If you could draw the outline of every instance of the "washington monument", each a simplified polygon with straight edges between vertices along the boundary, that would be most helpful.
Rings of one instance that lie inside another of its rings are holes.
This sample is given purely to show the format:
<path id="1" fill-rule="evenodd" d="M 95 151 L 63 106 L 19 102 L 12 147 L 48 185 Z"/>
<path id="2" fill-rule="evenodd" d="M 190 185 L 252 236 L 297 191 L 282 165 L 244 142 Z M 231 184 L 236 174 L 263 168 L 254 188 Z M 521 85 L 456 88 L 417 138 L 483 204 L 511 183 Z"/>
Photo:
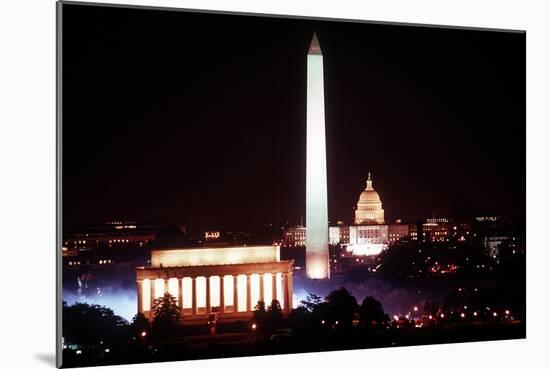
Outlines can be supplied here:
<path id="1" fill-rule="evenodd" d="M 325 121 L 323 67 L 323 58 L 317 37 L 314 32 L 307 57 L 307 135 L 306 182 L 306 274 L 308 278 L 317 279 L 323 279 L 330 278 L 328 239 L 327 177 L 326 156 Z"/>

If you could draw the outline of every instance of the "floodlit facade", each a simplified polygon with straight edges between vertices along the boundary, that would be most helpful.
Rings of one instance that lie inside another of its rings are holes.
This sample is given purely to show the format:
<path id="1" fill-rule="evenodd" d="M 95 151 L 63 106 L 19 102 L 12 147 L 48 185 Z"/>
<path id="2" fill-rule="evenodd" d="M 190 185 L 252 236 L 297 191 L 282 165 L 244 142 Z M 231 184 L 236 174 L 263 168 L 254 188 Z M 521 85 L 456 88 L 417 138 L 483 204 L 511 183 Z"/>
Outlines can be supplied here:
<path id="1" fill-rule="evenodd" d="M 318 279 L 330 278 L 328 239 L 327 171 L 326 164 L 326 154 L 324 96 L 323 58 L 316 34 L 314 34 L 307 57 L 307 148 L 306 171 L 306 272 L 307 278 Z"/>
<path id="2" fill-rule="evenodd" d="M 360 196 L 355 213 L 355 224 L 359 225 L 366 224 L 384 224 L 384 212 L 379 195 L 373 188 L 371 175 L 369 172 L 365 190 L 364 189 Z"/>
<path id="3" fill-rule="evenodd" d="M 336 226 L 330 228 L 330 244 L 334 245 L 338 244 L 345 245 L 345 251 L 352 256 L 364 256 L 377 255 L 388 247 L 388 225 L 378 225 L 373 225 Z"/>
<path id="4" fill-rule="evenodd" d="M 173 249 L 151 250 L 151 267 L 140 267 L 136 269 L 136 277 L 138 296 L 138 312 L 142 313 L 150 320 L 154 319 L 151 309 L 155 299 L 162 296 L 167 292 L 174 296 L 181 311 L 183 324 L 203 323 L 208 319 L 209 314 L 218 313 L 218 319 L 227 321 L 250 318 L 257 302 L 261 300 L 269 305 L 274 298 L 279 301 L 284 312 L 288 313 L 292 308 L 292 273 L 293 261 L 281 261 L 279 246 L 261 246 L 200 247 Z"/>

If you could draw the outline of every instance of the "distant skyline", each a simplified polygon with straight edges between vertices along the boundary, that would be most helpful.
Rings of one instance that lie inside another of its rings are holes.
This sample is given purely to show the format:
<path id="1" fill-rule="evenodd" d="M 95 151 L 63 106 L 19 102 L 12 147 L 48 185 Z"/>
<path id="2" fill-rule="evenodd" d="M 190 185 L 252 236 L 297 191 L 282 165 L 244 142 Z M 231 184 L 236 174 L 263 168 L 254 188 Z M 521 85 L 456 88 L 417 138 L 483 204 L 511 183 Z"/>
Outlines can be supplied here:
<path id="1" fill-rule="evenodd" d="M 176 222 L 193 226 L 237 227 L 288 221 L 297 224 L 305 213 L 306 57 L 313 31 L 317 33 L 324 57 L 329 221 L 352 223 L 354 208 L 370 171 L 389 223 L 398 218 L 413 220 L 433 215 L 449 215 L 459 195 L 478 213 L 497 213 L 525 220 L 525 33 L 482 31 L 211 14 L 91 6 L 65 5 L 63 58 L 63 219 L 65 225 L 124 220 Z"/>

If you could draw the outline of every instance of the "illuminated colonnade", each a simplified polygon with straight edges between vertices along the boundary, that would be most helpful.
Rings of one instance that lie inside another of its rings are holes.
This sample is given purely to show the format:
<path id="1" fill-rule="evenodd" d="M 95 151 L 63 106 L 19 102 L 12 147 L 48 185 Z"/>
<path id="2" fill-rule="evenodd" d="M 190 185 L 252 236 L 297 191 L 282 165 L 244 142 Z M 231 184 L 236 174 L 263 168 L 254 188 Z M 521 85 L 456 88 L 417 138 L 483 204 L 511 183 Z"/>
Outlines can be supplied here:
<path id="1" fill-rule="evenodd" d="M 160 278 L 138 280 L 138 311 L 149 317 L 155 299 L 164 295 L 167 286 L 169 292 L 175 299 L 181 310 L 182 315 L 202 315 L 212 313 L 244 313 L 253 311 L 257 302 L 261 300 L 268 306 L 274 299 L 278 300 L 283 310 L 288 312 L 291 308 L 291 276 L 287 273 L 280 273 L 249 274 L 214 276 L 202 276 L 164 279 Z M 276 291 L 274 295 L 272 291 Z"/>
<path id="2" fill-rule="evenodd" d="M 138 312 L 142 313 L 149 319 L 153 318 L 151 311 L 155 299 L 164 295 L 166 291 L 172 295 L 181 309 L 181 315 L 190 321 L 204 319 L 211 313 L 218 313 L 219 318 L 239 318 L 251 316 L 257 302 L 261 300 L 268 306 L 274 298 L 278 300 L 284 312 L 289 312 L 292 308 L 292 261 L 279 261 L 277 246 L 277 255 L 271 260 L 262 259 L 255 264 L 248 253 L 246 263 L 238 263 L 239 260 L 231 259 L 231 263 L 204 265 L 193 265 L 189 263 L 184 266 L 175 266 L 170 264 L 168 259 L 163 258 L 164 264 L 160 264 L 149 267 L 140 267 L 136 269 L 138 300 Z M 221 254 L 226 256 L 231 253 L 229 249 L 238 249 L 237 255 L 244 247 L 220 248 Z M 194 262 L 198 259 L 198 255 L 193 255 Z M 194 249 L 198 254 L 204 249 Z M 185 263 L 178 257 L 177 263 Z M 271 245 L 264 248 L 276 248 Z M 212 254 L 211 248 L 207 253 Z M 162 259 L 157 255 L 156 260 Z M 262 255 L 267 251 L 263 250 Z"/>

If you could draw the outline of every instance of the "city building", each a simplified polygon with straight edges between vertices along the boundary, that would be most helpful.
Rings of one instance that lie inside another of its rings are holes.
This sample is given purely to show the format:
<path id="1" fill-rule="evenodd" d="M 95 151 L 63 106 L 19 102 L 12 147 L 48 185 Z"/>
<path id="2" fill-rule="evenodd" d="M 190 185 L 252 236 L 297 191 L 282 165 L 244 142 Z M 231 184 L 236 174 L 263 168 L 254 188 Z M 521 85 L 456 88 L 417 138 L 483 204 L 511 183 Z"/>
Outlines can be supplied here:
<path id="1" fill-rule="evenodd" d="M 283 229 L 283 246 L 294 247 L 305 246 L 306 242 L 306 227 L 302 226 L 295 227 L 291 227 Z"/>
<path id="2" fill-rule="evenodd" d="M 510 219 L 502 216 L 493 215 L 489 216 L 479 216 L 474 218 L 473 229 L 474 235 L 483 241 L 486 254 L 490 257 L 499 260 L 502 256 L 520 254 L 525 252 L 523 238 L 519 236 L 522 235 L 521 228 Z"/>
<path id="3" fill-rule="evenodd" d="M 360 226 L 350 226 L 349 229 L 349 243 L 352 245 L 375 244 L 388 244 L 388 225 L 362 225 Z"/>
<path id="4" fill-rule="evenodd" d="M 512 239 L 512 237 L 506 236 L 484 236 L 483 240 L 485 251 L 488 256 L 497 259 L 500 254 L 503 246 L 508 245 Z"/>
<path id="5" fill-rule="evenodd" d="M 146 224 L 130 221 L 112 221 L 103 224 L 74 226 L 69 228 L 63 233 L 62 262 L 64 287 L 81 295 L 96 295 L 104 286 L 109 284 L 114 274 L 125 280 L 133 281 L 136 266 L 148 265 L 150 256 L 149 251 L 150 245 L 156 241 L 165 225 Z"/>
<path id="6" fill-rule="evenodd" d="M 346 244 L 350 243 L 350 227 L 341 224 L 337 226 L 333 226 L 329 227 L 329 244 L 332 245 L 342 244 Z"/>
<path id="7" fill-rule="evenodd" d="M 308 278 L 317 279 L 330 278 L 328 238 L 329 234 L 328 227 L 326 147 L 325 134 L 324 83 L 323 74 L 323 57 L 316 34 L 314 33 L 307 56 L 307 104 L 306 113 L 307 117 L 306 132 L 307 139 L 306 146 L 306 219 L 306 274 Z"/>
<path id="8" fill-rule="evenodd" d="M 451 235 L 451 231 L 452 227 L 449 223 L 449 220 L 445 218 L 428 218 L 422 225 L 422 240 L 432 242 L 443 242 L 448 241 Z"/>
<path id="9" fill-rule="evenodd" d="M 470 219 L 465 219 L 464 218 L 457 220 L 452 220 L 450 224 L 450 228 L 451 234 L 453 239 L 460 241 L 464 241 L 469 238 L 475 237 L 474 228 L 474 222 Z"/>
<path id="10" fill-rule="evenodd" d="M 112 271 L 125 269 L 130 272 L 134 270 L 136 266 L 148 263 L 148 253 L 146 249 L 142 248 L 137 250 L 129 247 L 125 248 L 120 248 L 108 249 L 102 248 L 78 251 L 74 249 L 67 250 L 62 259 L 62 264 L 67 277 L 71 275 L 73 271 L 79 274 L 84 273 L 97 272 L 103 270 Z"/>
<path id="11" fill-rule="evenodd" d="M 461 242 L 466 241 L 467 239 L 476 236 L 473 232 L 473 221 L 466 219 L 455 220 L 441 217 L 439 218 L 431 217 L 421 224 L 420 231 L 421 232 L 418 239 L 424 242 L 432 242 L 439 243 L 454 240 Z"/>
<path id="12" fill-rule="evenodd" d="M 406 238 L 409 238 L 410 234 L 410 228 L 409 224 L 405 224 L 398 222 L 400 223 L 389 224 L 388 227 L 388 241 L 390 245 Z"/>
<path id="13" fill-rule="evenodd" d="M 211 240 L 216 240 L 220 238 L 220 232 L 218 231 L 206 231 L 204 237 L 204 238 L 206 241 Z"/>
<path id="14" fill-rule="evenodd" d="M 372 183 L 371 173 L 369 172 L 365 190 L 360 195 L 355 212 L 355 225 L 372 224 L 384 224 L 384 212 L 379 195 L 373 188 Z"/>
<path id="15" fill-rule="evenodd" d="M 331 245 L 341 244 L 340 245 L 348 244 L 353 245 L 360 244 L 375 243 L 379 244 L 383 243 L 388 244 L 388 225 L 377 225 L 345 226 L 333 226 L 329 227 L 329 240 Z"/>
<path id="16" fill-rule="evenodd" d="M 150 321 L 154 318 L 151 310 L 155 299 L 162 296 L 167 292 L 174 296 L 180 309 L 184 324 L 202 323 L 206 321 L 211 313 L 216 313 L 220 321 L 227 321 L 251 318 L 255 306 L 260 300 L 268 304 L 275 298 L 280 302 L 283 312 L 287 313 L 292 309 L 293 303 L 292 299 L 293 261 L 281 261 L 279 246 L 260 246 L 220 246 L 216 247 L 200 246 L 186 248 L 158 249 L 151 250 L 151 266 L 136 268 L 136 276 L 138 296 L 138 312 L 143 313 Z"/>
<path id="17" fill-rule="evenodd" d="M 409 235 L 411 240 L 414 241 L 420 241 L 421 239 L 422 231 L 421 224 L 416 223 L 413 223 L 409 224 Z"/>
<path id="18" fill-rule="evenodd" d="M 63 251 L 67 252 L 72 249 L 82 251 L 106 247 L 112 248 L 121 247 L 141 247 L 146 245 L 155 239 L 157 234 L 163 225 L 142 224 L 135 222 L 130 222 L 114 221 L 103 224 L 72 227 L 63 233 Z"/>

